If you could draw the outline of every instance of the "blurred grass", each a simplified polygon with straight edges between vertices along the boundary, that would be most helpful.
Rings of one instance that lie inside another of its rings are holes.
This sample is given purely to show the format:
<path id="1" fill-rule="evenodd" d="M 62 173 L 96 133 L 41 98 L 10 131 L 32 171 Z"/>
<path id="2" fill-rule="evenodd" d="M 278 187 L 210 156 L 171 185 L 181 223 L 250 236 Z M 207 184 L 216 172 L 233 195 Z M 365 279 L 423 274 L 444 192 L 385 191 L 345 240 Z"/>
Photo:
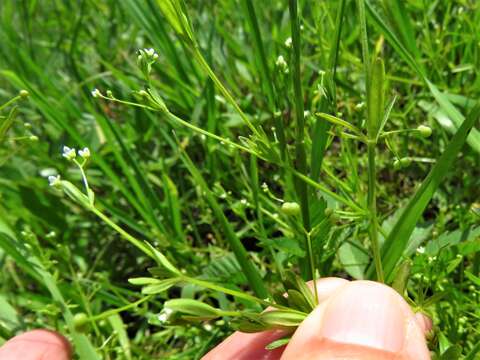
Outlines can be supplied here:
<path id="1" fill-rule="evenodd" d="M 283 214 L 275 197 L 298 202 L 295 181 L 306 187 L 309 203 L 301 202 L 316 232 L 312 238 L 317 269 L 321 276 L 366 277 L 371 260 L 366 216 L 348 203 L 367 209 L 367 153 L 364 145 L 338 135 L 341 129 L 311 115 L 318 112 L 329 113 L 363 129 L 365 84 L 358 13 L 354 1 L 298 2 L 299 42 L 292 51 L 284 42 L 292 35 L 287 0 L 264 3 L 248 1 L 185 1 L 202 55 L 256 129 L 262 128 L 279 161 L 265 161 L 175 124 L 163 115 L 91 98 L 91 89 L 111 90 L 117 98 L 134 99 L 134 92 L 147 86 L 135 62 L 138 48 L 154 47 L 160 56 L 150 78 L 173 114 L 198 127 L 235 142 L 251 133 L 224 94 L 218 89 L 162 15 L 155 0 L 9 1 L 0 2 L 0 104 L 10 100 L 23 88 L 30 92 L 29 100 L 18 102 L 18 115 L 8 135 L 12 137 L 33 133 L 39 142 L 5 141 L 0 145 L 1 294 L 22 320 L 12 325 L 0 309 L 0 334 L 5 336 L 39 326 L 60 330 L 76 342 L 78 352 L 96 350 L 103 359 L 125 359 L 129 347 L 132 359 L 189 358 L 208 349 L 229 333 L 228 320 L 205 325 L 162 328 L 154 321 L 166 297 L 206 298 L 224 309 L 253 306 L 240 299 L 186 285 L 156 297 L 154 301 L 89 327 L 86 334 L 77 335 L 68 314 L 82 312 L 93 315 L 137 301 L 141 295 L 126 279 L 145 275 L 152 262 L 93 217 L 49 188 L 44 175 L 54 169 L 74 182 L 81 179 L 60 157 L 61 146 L 90 147 L 94 158 L 87 172 L 99 206 L 136 237 L 148 240 L 162 251 L 180 268 L 235 289 L 249 289 L 231 244 L 239 240 L 268 290 L 279 290 L 282 268 L 296 271 L 306 252 L 301 240 L 305 235 L 301 219 Z M 480 94 L 479 66 L 480 10 L 476 1 L 407 2 L 366 1 L 368 37 L 366 41 L 371 53 L 383 57 L 387 74 L 388 97 L 398 96 L 384 130 L 407 129 L 426 123 L 434 129 L 431 138 L 422 138 L 412 131 L 389 138 L 391 152 L 383 143 L 377 150 L 377 217 L 382 229 L 402 218 L 400 214 L 433 165 L 428 161 L 414 161 L 408 168 L 394 169 L 395 156 L 438 160 Z M 379 233 L 380 241 L 385 238 L 388 272 L 395 272 L 397 261 L 409 257 L 414 261 L 407 289 L 413 302 L 432 316 L 437 328 L 429 347 L 439 355 L 455 344 L 461 347 L 463 356 L 472 352 L 480 339 L 477 331 L 479 287 L 466 274 L 480 275 L 479 234 L 468 231 L 480 223 L 473 210 L 480 199 L 478 130 L 473 130 L 450 168 L 441 172 L 444 179 L 409 223 L 409 232 Z M 305 166 L 292 168 L 296 143 L 304 138 Z M 38 276 L 27 258 L 40 257 L 45 276 Z M 438 253 L 428 255 L 428 245 L 447 241 Z M 442 292 L 444 297 L 423 309 L 425 299 Z M 281 54 L 290 70 L 286 73 L 275 64 Z M 301 94 L 293 92 L 292 74 L 299 82 Z M 412 244 L 421 250 L 412 254 L 405 249 Z M 444 236 L 456 231 L 465 235 L 458 238 Z M 305 116 L 305 124 L 297 128 L 297 118 Z M 325 216 L 325 207 L 335 212 L 332 218 Z M 301 60 L 296 71 L 293 64 L 298 54 Z M 26 242 L 26 250 L 11 240 Z M 0 115 L 8 115 L 9 106 Z"/>

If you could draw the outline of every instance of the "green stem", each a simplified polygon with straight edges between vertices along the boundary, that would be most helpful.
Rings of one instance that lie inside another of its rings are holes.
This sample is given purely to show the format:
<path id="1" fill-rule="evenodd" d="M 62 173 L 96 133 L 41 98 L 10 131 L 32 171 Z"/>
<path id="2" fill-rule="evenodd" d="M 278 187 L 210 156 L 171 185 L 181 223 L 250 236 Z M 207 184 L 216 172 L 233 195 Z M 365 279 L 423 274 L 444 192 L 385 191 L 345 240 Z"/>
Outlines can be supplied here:
<path id="1" fill-rule="evenodd" d="M 88 321 L 93 322 L 94 322 L 110 317 L 110 316 L 136 307 L 142 303 L 147 301 L 151 299 L 154 295 L 151 295 L 144 297 L 135 302 L 129 304 L 119 308 L 108 310 L 100 314 L 88 318 Z"/>
<path id="2" fill-rule="evenodd" d="M 261 137 L 261 135 L 245 114 L 241 109 L 231 94 L 224 86 L 215 74 L 208 63 L 205 59 L 201 53 L 199 48 L 195 46 L 192 51 L 195 57 L 200 65 L 211 79 L 226 99 L 234 108 L 240 116 L 245 123 L 256 136 Z"/>
<path id="3" fill-rule="evenodd" d="M 294 91 L 294 103 L 296 119 L 296 129 L 295 150 L 296 154 L 295 165 L 299 172 L 304 175 L 307 175 L 307 166 L 304 135 L 304 108 L 302 90 L 300 68 L 300 29 L 297 11 L 297 0 L 289 0 L 289 8 L 291 24 L 292 41 L 293 49 L 293 67 L 292 76 Z M 306 231 L 310 231 L 310 218 L 308 193 L 306 183 L 296 180 L 296 191 L 301 205 L 303 225 Z M 307 279 L 312 279 L 313 275 L 310 273 L 310 269 L 308 266 L 303 269 Z M 305 244 L 308 241 L 305 238 Z"/>
<path id="4" fill-rule="evenodd" d="M 128 233 L 115 223 L 98 209 L 92 206 L 90 210 L 111 227 L 121 235 L 128 241 L 144 253 L 150 257 L 154 258 L 154 257 L 149 248 L 145 244 Z"/>
<path id="5" fill-rule="evenodd" d="M 229 145 L 238 149 L 246 152 L 256 156 L 257 154 L 250 149 L 242 145 L 236 143 L 226 138 L 224 138 L 215 134 L 198 127 L 184 120 L 169 112 L 168 111 L 167 115 L 171 120 L 191 129 L 201 134 L 209 137 Z"/>
<path id="6" fill-rule="evenodd" d="M 1 105 L 0 106 L 0 110 L 4 109 L 5 108 L 13 103 L 14 103 L 22 98 L 20 95 L 17 96 L 9 100 L 5 103 Z"/>
<path id="7" fill-rule="evenodd" d="M 375 267 L 377 275 L 377 280 L 384 283 L 384 277 L 381 258 L 378 237 L 378 225 L 377 221 L 376 198 L 376 163 L 375 159 L 376 155 L 376 143 L 372 140 L 368 142 L 368 190 L 367 203 L 370 215 L 369 231 Z"/>
<path id="8" fill-rule="evenodd" d="M 189 283 L 197 285 L 212 290 L 221 292 L 227 294 L 263 305 L 269 307 L 267 306 L 272 306 L 281 309 L 287 309 L 280 305 L 272 303 L 249 294 L 234 290 L 202 280 L 194 278 L 184 277 L 185 281 Z"/>

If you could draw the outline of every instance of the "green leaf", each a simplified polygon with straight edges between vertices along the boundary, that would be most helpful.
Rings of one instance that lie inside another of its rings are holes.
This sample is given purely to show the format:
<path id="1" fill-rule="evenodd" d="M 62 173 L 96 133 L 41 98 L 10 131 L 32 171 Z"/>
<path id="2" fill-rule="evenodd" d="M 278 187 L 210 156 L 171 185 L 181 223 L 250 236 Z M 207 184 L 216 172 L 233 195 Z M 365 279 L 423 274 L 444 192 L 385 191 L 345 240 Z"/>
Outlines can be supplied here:
<path id="1" fill-rule="evenodd" d="M 232 329 L 242 332 L 247 333 L 255 333 L 267 330 L 271 327 L 258 319 L 247 317 L 243 317 L 241 318 L 237 318 L 232 320 L 229 325 L 230 325 Z"/>
<path id="2" fill-rule="evenodd" d="M 302 321 L 306 318 L 307 314 L 302 312 L 283 310 L 273 310 L 262 313 L 259 317 L 260 321 L 261 321 L 269 325 L 273 328 L 285 328 L 298 327 Z"/>
<path id="3" fill-rule="evenodd" d="M 312 311 L 314 309 L 311 305 L 299 291 L 291 289 L 290 288 L 287 292 L 288 296 L 287 298 L 289 306 L 290 307 L 297 310 L 308 313 Z"/>
<path id="4" fill-rule="evenodd" d="M 442 234 L 437 238 L 433 240 L 426 244 L 425 249 L 425 253 L 429 256 L 436 256 L 441 250 L 449 248 L 456 245 L 462 244 L 466 242 L 472 241 L 480 237 L 480 225 L 479 227 L 464 229 L 458 229 L 451 232 L 446 232 Z"/>
<path id="5" fill-rule="evenodd" d="M 407 247 L 411 235 L 417 223 L 441 182 L 448 172 L 448 170 L 452 165 L 466 140 L 467 136 L 472 128 L 477 122 L 480 115 L 480 104 L 477 104 L 449 143 L 445 150 L 411 199 L 393 228 L 389 234 L 382 249 L 382 261 L 386 278 L 391 281 L 394 270 L 399 260 Z M 373 266 L 369 270 L 369 276 L 373 275 Z"/>
<path id="6" fill-rule="evenodd" d="M 288 344 L 291 338 L 291 336 L 287 336 L 289 337 L 284 337 L 280 339 L 275 340 L 267 345 L 265 347 L 266 350 L 273 350 L 279 348 Z"/>
<path id="7" fill-rule="evenodd" d="M 122 349 L 122 354 L 126 360 L 131 360 L 132 358 L 131 351 L 131 347 L 129 337 L 126 330 L 126 327 L 120 315 L 118 314 L 114 314 L 110 316 L 109 315 L 108 320 L 114 332 L 118 338 L 119 343 Z"/>
<path id="8" fill-rule="evenodd" d="M 177 275 L 181 275 L 181 272 L 160 252 L 150 244 L 147 241 L 147 245 L 151 250 L 158 264 L 162 267 L 163 267 L 169 271 L 173 274 Z"/>
<path id="9" fill-rule="evenodd" d="M 219 311 L 213 307 L 200 301 L 189 299 L 174 299 L 165 302 L 164 309 L 170 309 L 174 312 L 178 312 L 183 314 L 195 316 L 200 317 L 211 318 L 215 318 L 221 315 Z"/>
<path id="10" fill-rule="evenodd" d="M 167 290 L 179 282 L 179 278 L 171 278 L 173 279 L 169 279 L 161 280 L 155 284 L 148 285 L 142 288 L 142 294 L 151 295 L 161 293 Z"/>
<path id="11" fill-rule="evenodd" d="M 148 285 L 157 284 L 161 282 L 161 280 L 153 278 L 147 277 L 140 277 L 136 278 L 132 278 L 128 279 L 128 281 L 130 284 L 137 285 Z"/>
<path id="12" fill-rule="evenodd" d="M 349 275 L 356 279 L 365 279 L 365 270 L 369 263 L 370 259 L 369 253 L 361 243 L 355 238 L 350 239 L 345 241 L 340 247 L 338 253 L 340 262 Z"/>
<path id="13" fill-rule="evenodd" d="M 476 276 L 470 272 L 469 271 L 465 271 L 464 273 L 470 281 L 471 281 L 476 285 L 480 287 L 480 277 Z"/>
<path id="14" fill-rule="evenodd" d="M 404 261 L 403 261 L 399 268 L 392 285 L 392 288 L 396 290 L 399 294 L 403 296 L 407 287 L 408 280 L 410 275 L 410 271 L 412 266 L 412 261 L 408 259 Z"/>
<path id="15" fill-rule="evenodd" d="M 462 355 L 462 351 L 460 346 L 456 345 L 452 345 L 454 346 L 450 346 L 440 357 L 440 360 L 455 360 L 460 359 Z"/>

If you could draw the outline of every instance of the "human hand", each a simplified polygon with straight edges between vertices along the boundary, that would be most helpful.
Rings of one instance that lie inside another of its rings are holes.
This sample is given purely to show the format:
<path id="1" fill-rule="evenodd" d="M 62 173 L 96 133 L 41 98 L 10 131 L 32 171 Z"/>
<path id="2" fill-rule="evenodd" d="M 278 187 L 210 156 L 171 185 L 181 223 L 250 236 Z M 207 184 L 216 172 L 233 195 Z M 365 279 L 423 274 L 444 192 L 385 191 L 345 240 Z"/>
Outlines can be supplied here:
<path id="1" fill-rule="evenodd" d="M 0 360 L 69 360 L 71 357 L 71 347 L 67 340 L 62 336 L 54 332 L 46 330 L 33 330 L 17 336 L 6 342 L 0 349 Z"/>
<path id="2" fill-rule="evenodd" d="M 389 359 L 402 360 L 423 360 L 430 359 L 424 335 L 431 327 L 431 320 L 420 314 L 414 314 L 402 297 L 392 289 L 384 285 L 369 281 L 349 281 L 337 278 L 324 278 L 317 282 L 319 305 L 303 322 L 294 334 L 288 346 L 269 351 L 264 348 L 271 342 L 284 336 L 286 332 L 278 330 L 251 334 L 236 332 L 207 354 L 203 360 L 275 360 L 330 359 L 385 360 Z M 0 360 L 69 360 L 71 355 L 70 346 L 65 338 L 53 332 L 42 330 L 34 330 L 15 337 L 0 347 Z"/>
<path id="3" fill-rule="evenodd" d="M 202 360 L 243 360 L 260 359 L 264 360 L 341 359 L 370 360 L 425 360 L 430 358 L 424 334 L 431 329 L 431 321 L 422 314 L 414 314 L 410 307 L 400 295 L 390 287 L 371 281 L 349 281 L 337 278 L 324 278 L 317 282 L 319 305 L 300 325 L 287 346 L 270 351 L 265 350 L 265 346 L 275 340 L 285 336 L 285 332 L 276 330 L 250 334 L 235 332 L 205 356 Z"/>

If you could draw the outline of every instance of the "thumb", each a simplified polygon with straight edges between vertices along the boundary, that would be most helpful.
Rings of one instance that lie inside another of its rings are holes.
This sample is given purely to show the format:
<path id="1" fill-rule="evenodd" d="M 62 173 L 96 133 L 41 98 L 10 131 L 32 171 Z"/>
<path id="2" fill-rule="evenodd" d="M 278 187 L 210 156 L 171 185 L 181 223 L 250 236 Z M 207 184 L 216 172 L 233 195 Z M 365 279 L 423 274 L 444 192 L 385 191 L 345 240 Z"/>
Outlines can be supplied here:
<path id="1" fill-rule="evenodd" d="M 67 340 L 62 336 L 54 332 L 43 330 L 33 330 L 17 336 L 6 342 L 0 349 L 0 360 L 16 360 L 20 359 L 25 360 L 40 360 L 44 359 L 55 360 L 69 360 L 71 357 L 71 348 Z"/>
<path id="2" fill-rule="evenodd" d="M 419 360 L 430 359 L 424 336 L 424 332 L 414 314 L 408 305 L 400 295 L 392 289 L 382 284 L 369 281 L 353 281 L 342 287 L 326 301 L 317 307 L 298 328 L 282 356 L 283 360 L 320 359 L 330 359 L 337 358 L 362 360 L 386 359 Z"/>

